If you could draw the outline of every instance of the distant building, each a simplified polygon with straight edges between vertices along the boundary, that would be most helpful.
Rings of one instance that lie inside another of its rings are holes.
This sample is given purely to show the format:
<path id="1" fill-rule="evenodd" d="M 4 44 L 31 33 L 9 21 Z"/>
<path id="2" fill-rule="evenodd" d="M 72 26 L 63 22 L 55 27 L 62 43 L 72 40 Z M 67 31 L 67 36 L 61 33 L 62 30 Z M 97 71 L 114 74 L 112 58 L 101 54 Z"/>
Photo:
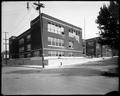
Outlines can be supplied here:
<path id="1" fill-rule="evenodd" d="M 18 41 L 16 37 L 17 36 L 13 36 L 9 38 L 9 57 L 12 58 L 18 58 Z"/>
<path id="2" fill-rule="evenodd" d="M 6 59 L 6 51 L 2 51 L 4 52 L 1 52 L 1 56 L 2 60 L 5 59 Z M 9 51 L 7 51 L 7 59 L 9 59 Z"/>
<path id="3" fill-rule="evenodd" d="M 100 46 L 102 45 L 98 43 L 98 41 L 99 37 L 94 37 L 96 38 L 91 38 L 86 40 L 85 43 L 86 41 L 86 55 L 88 56 L 97 57 L 104 56 L 102 57 L 106 56 L 104 57 L 108 56 L 106 57 L 112 56 L 112 55 L 113 54 L 113 56 L 119 56 L 118 55 L 118 51 L 117 50 L 113 50 L 113 53 L 112 52 L 112 49 L 106 45 Z"/>
<path id="4" fill-rule="evenodd" d="M 82 29 L 78 27 L 63 21 L 53 17 L 46 14 L 41 13 L 42 21 L 42 33 L 40 30 L 39 16 L 33 20 L 31 22 L 31 28 L 26 31 L 17 37 L 13 36 L 9 39 L 10 43 L 9 47 L 10 53 L 10 58 L 21 58 L 38 57 L 36 56 L 40 57 L 43 50 L 43 53 L 44 57 L 49 56 L 60 56 L 58 55 L 65 56 L 83 56 L 82 39 Z"/>

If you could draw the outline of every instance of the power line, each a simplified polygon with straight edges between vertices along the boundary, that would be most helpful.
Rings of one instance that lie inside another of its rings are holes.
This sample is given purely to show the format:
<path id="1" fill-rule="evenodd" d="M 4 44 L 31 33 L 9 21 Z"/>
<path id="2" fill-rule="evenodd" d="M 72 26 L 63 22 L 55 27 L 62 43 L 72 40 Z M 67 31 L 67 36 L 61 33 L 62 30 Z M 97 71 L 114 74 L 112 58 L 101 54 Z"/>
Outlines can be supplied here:
<path id="1" fill-rule="evenodd" d="M 24 20 L 25 22 L 29 19 L 26 19 L 27 15 L 27 11 L 26 13 L 23 17 L 18 20 L 17 21 L 14 25 L 14 27 L 13 25 L 14 31 L 12 28 L 10 32 L 12 32 L 9 34 L 13 35 L 17 33 L 19 31 L 15 31 L 21 28 L 21 24 L 22 24 Z M 14 11 L 13 9 L 12 11 Z M 21 9 L 22 9 L 22 8 L 21 7 Z M 17 14 L 17 13 L 16 12 L 16 14 Z M 18 12 L 18 14 L 19 14 L 19 13 Z"/>
<path id="2" fill-rule="evenodd" d="M 14 28 L 17 28 L 14 30 L 14 34 L 12 31 L 13 36 L 14 35 L 19 31 L 17 30 L 21 28 L 21 24 L 23 24 L 23 21 L 26 21 L 25 17 L 26 19 L 27 15 L 26 17 L 27 13 L 26 13 L 19 21 L 17 25 L 16 23 Z"/>
<path id="3" fill-rule="evenodd" d="M 24 17 L 23 21 L 22 21 L 17 28 L 14 34 L 14 35 L 19 32 L 20 32 L 21 29 L 23 29 L 23 22 L 25 23 L 27 20 L 25 18 L 27 17 Z"/>
<path id="4" fill-rule="evenodd" d="M 15 29 L 14 32 L 19 26 L 19 24 L 17 24 L 22 22 L 20 21 L 23 21 L 26 15 L 26 13 L 23 17 L 16 21 L 19 21 L 15 23 L 14 24 L 13 28 Z M 13 33 L 13 29 L 11 29 L 10 32 L 11 36 Z"/>
<path id="5" fill-rule="evenodd" d="M 22 12 L 23 9 L 20 9 L 15 11 L 9 12 L 7 12 L 3 11 L 3 15 L 5 16 L 8 15 L 6 16 L 11 15 L 18 14 L 19 11 L 19 13 Z"/>
<path id="6" fill-rule="evenodd" d="M 27 21 L 27 19 L 24 19 L 28 17 L 29 20 L 28 21 L 29 21 L 29 24 L 31 20 L 31 17 L 30 17 L 31 14 L 30 12 L 31 12 L 31 8 L 29 7 L 30 6 L 30 4 L 28 4 L 29 2 L 27 2 L 27 9 L 29 9 L 29 12 L 25 14 L 25 16 L 21 19 L 22 22 L 20 22 L 20 26 L 24 20 L 25 21 L 26 20 Z M 17 29 L 16 29 L 17 31 L 14 33 L 14 35 L 18 32 L 18 29 L 20 29 L 22 26 L 21 27 L 19 26 L 19 27 L 17 27 Z M 16 24 L 17 26 L 19 25 Z M 26 25 L 24 26 L 25 27 Z M 32 5 L 33 6 L 33 5 Z M 35 8 L 34 9 L 35 9 Z M 33 13 L 32 13 L 33 14 Z M 25 17 L 26 16 L 26 17 Z M 23 29 L 23 28 L 22 29 Z"/>

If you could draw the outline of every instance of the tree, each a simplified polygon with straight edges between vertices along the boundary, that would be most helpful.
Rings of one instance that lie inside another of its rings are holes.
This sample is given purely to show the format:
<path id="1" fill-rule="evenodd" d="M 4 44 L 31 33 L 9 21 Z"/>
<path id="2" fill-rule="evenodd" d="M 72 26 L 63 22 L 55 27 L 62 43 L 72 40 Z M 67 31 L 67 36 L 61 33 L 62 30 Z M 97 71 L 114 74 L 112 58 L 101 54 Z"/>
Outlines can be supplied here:
<path id="1" fill-rule="evenodd" d="M 102 5 L 104 6 L 100 8 L 99 15 L 97 16 L 96 23 L 100 25 L 98 27 L 100 31 L 99 33 L 100 35 L 99 43 L 102 45 L 107 45 L 113 49 L 119 49 L 119 4 L 116 0 L 116 2 L 111 1 L 109 6 L 107 7 L 106 5 Z"/>

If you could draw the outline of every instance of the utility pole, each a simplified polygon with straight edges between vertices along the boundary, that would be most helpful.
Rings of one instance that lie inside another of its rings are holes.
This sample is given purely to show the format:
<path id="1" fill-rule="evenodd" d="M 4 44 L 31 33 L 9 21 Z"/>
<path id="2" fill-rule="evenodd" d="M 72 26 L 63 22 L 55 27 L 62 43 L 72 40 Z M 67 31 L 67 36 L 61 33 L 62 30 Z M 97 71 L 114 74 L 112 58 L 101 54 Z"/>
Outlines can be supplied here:
<path id="1" fill-rule="evenodd" d="M 85 38 L 85 16 L 84 18 L 84 40 Z"/>
<path id="2" fill-rule="evenodd" d="M 42 46 L 41 50 L 42 54 L 41 52 L 42 62 L 42 66 L 44 69 L 44 62 L 43 49 L 43 37 L 42 33 L 43 35 L 42 24 L 41 11 L 41 7 L 45 8 L 43 7 L 45 6 L 41 3 L 40 2 L 39 0 L 38 3 L 35 3 L 33 4 L 37 6 L 36 10 L 39 10 L 39 20 L 40 26 L 41 38 Z"/>
<path id="3" fill-rule="evenodd" d="M 27 2 L 27 10 L 29 10 L 29 2 Z"/>
<path id="4" fill-rule="evenodd" d="M 28 14 L 28 21 L 30 25 L 31 19 L 30 14 L 31 8 L 30 7 L 30 3 L 31 2 L 27 1 L 27 6 L 26 6 Z M 31 26 L 32 25 L 28 26 L 31 27 Z"/>
<path id="5" fill-rule="evenodd" d="M 4 32 L 5 34 L 5 40 L 4 38 L 5 42 L 4 44 L 5 46 L 5 60 L 7 66 L 7 43 L 8 45 L 7 40 L 8 40 L 7 37 L 7 33 L 9 32 Z"/>
<path id="6" fill-rule="evenodd" d="M 85 16 L 84 18 L 84 38 L 85 46 L 84 44 L 85 48 L 85 56 L 86 54 L 86 42 L 85 37 L 86 39 L 85 34 Z"/>

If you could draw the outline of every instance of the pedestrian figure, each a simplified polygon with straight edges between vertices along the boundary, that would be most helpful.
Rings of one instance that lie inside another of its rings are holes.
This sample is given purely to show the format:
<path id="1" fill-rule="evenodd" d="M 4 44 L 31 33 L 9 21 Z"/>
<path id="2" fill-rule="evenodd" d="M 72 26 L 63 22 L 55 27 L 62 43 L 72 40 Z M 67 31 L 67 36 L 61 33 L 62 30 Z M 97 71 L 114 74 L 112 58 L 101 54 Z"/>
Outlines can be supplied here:
<path id="1" fill-rule="evenodd" d="M 62 66 L 62 62 L 60 62 L 61 67 Z"/>
<path id="2" fill-rule="evenodd" d="M 61 53 L 58 58 L 60 62 L 60 68 L 62 66 L 61 55 Z"/>

